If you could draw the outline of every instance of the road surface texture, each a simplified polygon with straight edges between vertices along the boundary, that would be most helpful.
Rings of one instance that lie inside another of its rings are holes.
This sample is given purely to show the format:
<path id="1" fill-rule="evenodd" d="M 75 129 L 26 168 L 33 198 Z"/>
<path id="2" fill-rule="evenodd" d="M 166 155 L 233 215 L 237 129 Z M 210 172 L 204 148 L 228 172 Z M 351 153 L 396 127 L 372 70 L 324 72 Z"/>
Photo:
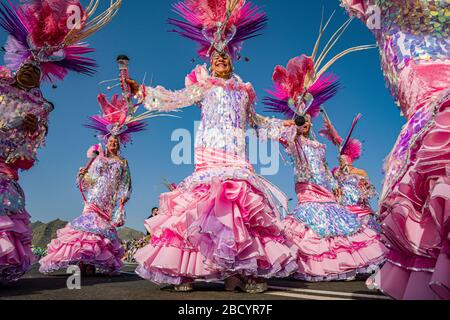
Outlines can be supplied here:
<path id="1" fill-rule="evenodd" d="M 307 283 L 294 280 L 270 280 L 268 293 L 256 295 L 224 292 L 222 283 L 212 283 L 208 284 L 200 283 L 195 285 L 196 292 L 190 293 L 177 293 L 169 288 L 161 288 L 147 281 L 143 280 L 133 272 L 135 266 L 129 265 L 123 269 L 122 275 L 110 278 L 105 276 L 87 277 L 81 278 L 81 290 L 68 290 L 67 285 L 68 276 L 63 272 L 49 276 L 45 276 L 39 273 L 36 267 L 17 283 L 0 286 L 0 300 L 230 300 L 334 300 L 389 300 L 376 291 L 369 291 L 366 287 L 364 281 L 317 283 Z"/>

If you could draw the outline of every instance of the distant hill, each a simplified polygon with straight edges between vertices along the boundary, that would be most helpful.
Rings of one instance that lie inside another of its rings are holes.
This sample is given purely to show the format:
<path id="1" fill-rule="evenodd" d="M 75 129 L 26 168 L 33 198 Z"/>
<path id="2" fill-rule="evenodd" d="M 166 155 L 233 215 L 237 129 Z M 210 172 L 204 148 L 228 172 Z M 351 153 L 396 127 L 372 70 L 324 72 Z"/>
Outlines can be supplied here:
<path id="1" fill-rule="evenodd" d="M 52 239 L 56 238 L 56 234 L 57 230 L 64 228 L 67 224 L 67 222 L 58 219 L 47 224 L 39 221 L 32 224 L 33 234 L 33 246 L 40 248 L 46 248 L 49 243 L 50 243 Z"/>
<path id="2" fill-rule="evenodd" d="M 127 227 L 123 227 L 118 230 L 118 233 L 121 240 L 127 240 L 125 241 L 134 240 L 139 240 L 145 237 L 146 236 L 145 234 L 141 232 Z"/>
<path id="3" fill-rule="evenodd" d="M 64 228 L 68 222 L 57 219 L 57 220 L 47 223 L 47 224 L 39 221 L 32 223 L 33 235 L 33 246 L 40 248 L 46 248 L 52 239 L 56 238 L 56 234 L 58 230 Z M 145 234 L 136 230 L 129 228 L 125 227 L 118 230 L 120 239 L 128 241 L 131 240 L 138 240 L 144 238 Z"/>

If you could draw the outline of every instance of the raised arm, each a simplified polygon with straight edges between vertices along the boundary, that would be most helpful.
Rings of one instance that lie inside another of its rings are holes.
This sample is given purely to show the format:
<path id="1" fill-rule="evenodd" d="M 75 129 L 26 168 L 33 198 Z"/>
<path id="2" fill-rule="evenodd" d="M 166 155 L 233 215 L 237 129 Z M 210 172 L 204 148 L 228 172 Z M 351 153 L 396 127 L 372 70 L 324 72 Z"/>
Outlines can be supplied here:
<path id="1" fill-rule="evenodd" d="M 253 90 L 250 84 L 248 84 L 249 99 L 248 108 L 248 115 L 249 123 L 257 132 L 260 139 L 277 140 L 279 141 L 284 138 L 286 139 L 294 136 L 295 132 L 293 129 L 293 121 L 286 121 L 274 118 L 267 117 L 256 113 L 255 109 L 255 105 L 256 95 Z"/>
<path id="2" fill-rule="evenodd" d="M 186 76 L 185 83 L 185 89 L 175 91 L 171 91 L 159 86 L 155 88 L 150 87 L 146 88 L 144 105 L 148 110 L 165 111 L 170 111 L 198 104 L 203 98 L 205 92 L 211 87 L 211 83 L 209 80 L 209 74 L 205 65 L 203 66 L 197 66 L 190 74 Z"/>
<path id="3" fill-rule="evenodd" d="M 176 91 L 172 91 L 168 90 L 163 87 L 159 86 L 155 88 L 150 87 L 146 88 L 146 97 L 144 101 L 144 105 L 148 110 L 155 111 L 171 111 L 182 108 L 188 107 L 199 103 L 202 99 L 205 91 L 204 87 L 197 85 L 193 85 L 184 89 Z"/>

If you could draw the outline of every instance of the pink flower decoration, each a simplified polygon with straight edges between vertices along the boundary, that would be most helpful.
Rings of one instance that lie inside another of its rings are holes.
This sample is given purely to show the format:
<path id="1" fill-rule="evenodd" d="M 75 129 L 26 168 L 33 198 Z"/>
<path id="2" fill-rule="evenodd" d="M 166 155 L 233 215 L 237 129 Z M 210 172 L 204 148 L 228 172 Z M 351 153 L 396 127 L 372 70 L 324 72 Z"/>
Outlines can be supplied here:
<path id="1" fill-rule="evenodd" d="M 96 144 L 88 149 L 87 153 L 87 157 L 90 159 L 92 159 L 99 155 L 101 152 L 102 154 L 102 146 L 100 144 Z"/>
<path id="2" fill-rule="evenodd" d="M 197 65 L 195 69 L 189 74 L 186 76 L 185 83 L 186 87 L 188 87 L 197 84 L 204 84 L 210 77 L 206 65 Z"/>

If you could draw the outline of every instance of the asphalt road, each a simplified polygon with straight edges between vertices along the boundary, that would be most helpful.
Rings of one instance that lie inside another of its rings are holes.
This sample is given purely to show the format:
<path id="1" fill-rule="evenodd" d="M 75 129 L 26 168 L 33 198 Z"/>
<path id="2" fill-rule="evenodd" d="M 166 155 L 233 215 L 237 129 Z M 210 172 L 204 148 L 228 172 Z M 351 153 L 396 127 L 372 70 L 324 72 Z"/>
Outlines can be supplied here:
<path id="1" fill-rule="evenodd" d="M 199 283 L 195 285 L 196 292 L 190 293 L 177 293 L 168 288 L 162 288 L 142 279 L 133 273 L 134 266 L 126 266 L 121 276 L 111 278 L 106 276 L 86 277 L 81 280 L 81 290 L 68 290 L 67 285 L 67 275 L 63 273 L 46 276 L 40 274 L 35 268 L 23 278 L 16 283 L 5 286 L 0 286 L 0 300 L 231 300 L 351 300 L 384 300 L 388 299 L 377 292 L 369 291 L 363 281 L 318 283 L 313 284 L 294 280 L 274 280 L 269 282 L 269 292 L 257 295 L 251 295 L 240 293 L 230 293 L 224 292 L 222 283 Z"/>

